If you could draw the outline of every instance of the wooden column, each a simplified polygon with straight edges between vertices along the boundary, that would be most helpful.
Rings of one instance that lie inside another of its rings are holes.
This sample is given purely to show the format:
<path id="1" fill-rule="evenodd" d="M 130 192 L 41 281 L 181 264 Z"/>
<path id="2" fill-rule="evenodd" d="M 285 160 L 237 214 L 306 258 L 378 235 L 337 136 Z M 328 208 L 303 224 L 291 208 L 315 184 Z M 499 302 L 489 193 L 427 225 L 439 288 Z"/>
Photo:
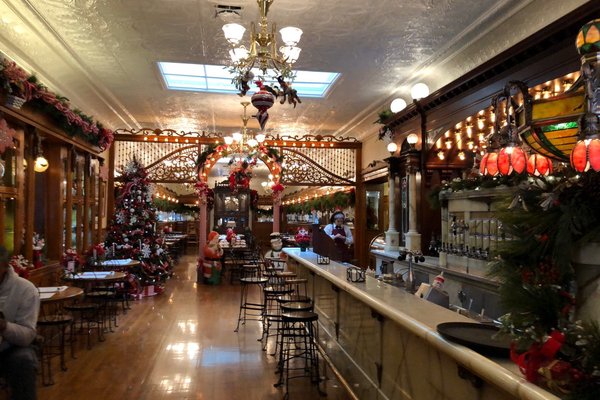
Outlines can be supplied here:
<path id="1" fill-rule="evenodd" d="M 63 209 L 65 199 L 64 194 L 65 183 L 62 181 L 66 178 L 63 175 L 64 157 L 66 157 L 65 150 L 58 145 L 48 147 L 46 156 L 49 162 L 49 167 L 46 172 L 47 176 L 47 184 L 46 188 L 47 198 L 52 200 L 47 202 L 47 213 L 45 217 L 46 225 L 46 255 L 49 260 L 60 260 L 62 253 L 62 242 L 65 223 Z"/>
<path id="2" fill-rule="evenodd" d="M 30 128 L 25 139 L 28 144 L 28 150 L 25 156 L 27 159 L 27 165 L 25 181 L 25 191 L 27 194 L 25 208 L 24 229 L 25 227 L 24 247 L 20 252 L 27 260 L 32 260 L 33 248 L 34 217 L 35 209 L 35 182 L 34 159 L 32 156 L 32 150 L 35 144 L 34 142 L 35 128 Z M 15 232 L 15 235 L 19 235 L 19 232 Z"/>
<path id="3" fill-rule="evenodd" d="M 115 149 L 118 142 L 114 142 L 109 148 L 108 163 L 108 177 L 106 198 L 107 200 L 107 218 L 111 218 L 114 213 L 115 204 L 114 193 L 114 182 L 115 160 Z"/>
<path id="4" fill-rule="evenodd" d="M 362 146 L 355 150 L 356 158 L 355 162 L 356 174 L 355 199 L 355 210 L 354 233 L 354 256 L 358 261 L 358 266 L 366 268 L 368 264 L 368 244 L 366 240 L 366 191 L 362 176 Z"/>

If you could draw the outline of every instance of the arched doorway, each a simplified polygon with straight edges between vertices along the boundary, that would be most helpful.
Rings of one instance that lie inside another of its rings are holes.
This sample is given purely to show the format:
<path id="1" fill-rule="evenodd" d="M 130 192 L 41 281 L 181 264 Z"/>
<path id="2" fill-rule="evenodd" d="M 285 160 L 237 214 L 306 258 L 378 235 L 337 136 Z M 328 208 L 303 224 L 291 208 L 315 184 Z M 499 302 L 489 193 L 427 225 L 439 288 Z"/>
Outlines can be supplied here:
<path id="1" fill-rule="evenodd" d="M 354 222 L 357 227 L 365 224 L 365 192 L 361 184 L 362 145 L 357 139 L 325 135 L 312 135 L 294 136 L 293 135 L 268 135 L 262 146 L 266 150 L 258 152 L 257 158 L 263 160 L 274 178 L 279 174 L 277 183 L 286 188 L 285 193 L 279 193 L 279 201 L 274 201 L 274 229 L 278 230 L 275 221 L 280 215 L 279 208 L 282 200 L 289 195 L 297 196 L 303 191 L 326 185 L 335 185 L 339 187 L 353 187 L 356 192 L 356 198 Z M 169 183 L 176 182 L 192 185 L 196 183 L 206 184 L 206 178 L 226 149 L 222 135 L 218 133 L 196 132 L 180 132 L 172 130 L 149 129 L 131 130 L 120 129 L 115 131 L 115 144 L 111 149 L 110 168 L 114 171 L 116 166 L 135 155 L 144 165 L 149 166 L 149 181 Z M 208 215 L 201 203 L 199 221 L 204 221 L 207 229 Z M 366 256 L 366 246 L 356 248 L 356 258 L 360 260 Z M 171 171 L 167 171 L 169 166 L 167 161 L 175 159 L 182 161 Z M 363 240 L 361 229 L 356 229 L 355 243 L 362 244 Z M 206 238 L 206 229 L 199 229 L 199 242 Z M 191 161 L 195 154 L 198 167 L 191 167 Z M 181 169 L 183 164 L 187 165 L 185 174 Z M 109 186 L 114 185 L 114 178 L 109 180 Z M 113 211 L 109 202 L 109 213 Z"/>

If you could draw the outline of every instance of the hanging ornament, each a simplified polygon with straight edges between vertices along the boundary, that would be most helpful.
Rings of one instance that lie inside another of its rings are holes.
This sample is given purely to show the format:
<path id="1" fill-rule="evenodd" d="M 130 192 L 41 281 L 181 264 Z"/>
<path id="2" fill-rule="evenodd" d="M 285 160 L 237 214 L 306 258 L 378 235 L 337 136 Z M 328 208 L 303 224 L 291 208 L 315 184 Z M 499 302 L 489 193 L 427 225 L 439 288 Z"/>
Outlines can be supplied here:
<path id="1" fill-rule="evenodd" d="M 259 91 L 253 94 L 251 98 L 252 105 L 259 110 L 256 116 L 262 131 L 264 130 L 267 121 L 269 117 L 267 110 L 273 106 L 275 99 L 274 95 L 268 92 L 265 88 L 262 82 L 257 80 L 255 83 L 259 87 Z"/>

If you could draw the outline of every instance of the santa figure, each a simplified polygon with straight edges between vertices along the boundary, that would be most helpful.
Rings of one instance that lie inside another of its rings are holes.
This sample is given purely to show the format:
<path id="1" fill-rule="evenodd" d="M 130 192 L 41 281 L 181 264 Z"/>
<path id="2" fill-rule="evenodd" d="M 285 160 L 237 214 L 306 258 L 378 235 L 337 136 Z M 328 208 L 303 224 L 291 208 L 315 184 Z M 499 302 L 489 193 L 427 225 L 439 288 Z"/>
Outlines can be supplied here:
<path id="1" fill-rule="evenodd" d="M 219 234 L 215 231 L 211 231 L 208 235 L 208 240 L 204 248 L 203 275 L 205 283 L 212 284 L 216 284 L 220 283 L 222 265 L 221 264 L 221 259 L 223 255 L 223 251 L 219 244 Z"/>

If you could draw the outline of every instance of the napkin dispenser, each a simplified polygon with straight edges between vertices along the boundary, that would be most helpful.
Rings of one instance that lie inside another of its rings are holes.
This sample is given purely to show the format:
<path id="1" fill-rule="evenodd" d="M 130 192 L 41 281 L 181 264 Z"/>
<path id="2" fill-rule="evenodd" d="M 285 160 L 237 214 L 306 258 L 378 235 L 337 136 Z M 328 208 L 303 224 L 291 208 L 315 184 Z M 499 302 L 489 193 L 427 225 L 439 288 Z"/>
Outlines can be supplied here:
<path id="1" fill-rule="evenodd" d="M 352 266 L 347 268 L 347 280 L 353 282 L 364 282 L 365 280 L 365 272 L 362 268 L 354 267 L 356 266 Z"/>

